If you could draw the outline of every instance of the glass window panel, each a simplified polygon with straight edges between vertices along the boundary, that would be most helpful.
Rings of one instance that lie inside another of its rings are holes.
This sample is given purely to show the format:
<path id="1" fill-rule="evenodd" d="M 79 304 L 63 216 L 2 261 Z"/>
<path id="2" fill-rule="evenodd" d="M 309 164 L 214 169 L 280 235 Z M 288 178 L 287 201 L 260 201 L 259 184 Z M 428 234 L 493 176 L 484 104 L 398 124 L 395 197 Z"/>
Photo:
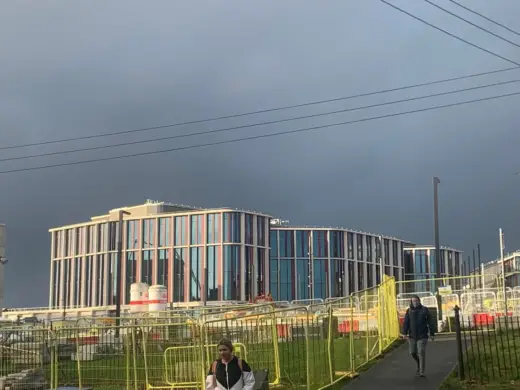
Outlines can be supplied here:
<path id="1" fill-rule="evenodd" d="M 257 241 L 258 239 L 257 245 L 260 246 L 266 246 L 266 232 L 267 218 L 259 216 L 257 216 Z"/>
<path id="2" fill-rule="evenodd" d="M 159 218 L 159 227 L 158 225 L 159 233 L 159 247 L 165 247 L 170 246 L 170 240 L 171 218 Z"/>
<path id="3" fill-rule="evenodd" d="M 221 239 L 220 235 L 221 225 L 221 214 L 208 214 L 207 219 L 207 242 L 211 244 L 212 243 L 220 243 Z"/>
<path id="4" fill-rule="evenodd" d="M 137 252 L 126 252 L 126 282 L 125 301 L 126 305 L 130 303 L 130 288 L 132 284 L 137 282 Z"/>
<path id="5" fill-rule="evenodd" d="M 195 247 L 191 248 L 190 261 L 190 301 L 201 301 L 201 285 L 202 281 L 201 277 L 202 273 L 202 247 Z"/>
<path id="6" fill-rule="evenodd" d="M 223 232 L 224 238 L 224 242 L 231 243 L 241 243 L 241 226 L 240 221 L 241 223 L 240 213 L 233 212 L 229 212 L 224 214 L 223 226 L 224 230 Z"/>
<path id="7" fill-rule="evenodd" d="M 192 245 L 199 245 L 204 243 L 203 240 L 203 215 L 194 215 L 192 216 L 191 217 L 191 234 L 190 241 Z"/>
<path id="8" fill-rule="evenodd" d="M 256 272 L 257 292 L 262 295 L 265 293 L 264 283 L 265 277 L 265 259 L 266 249 L 262 248 L 257 248 L 257 253 Z"/>
<path id="9" fill-rule="evenodd" d="M 253 215 L 249 214 L 245 214 L 245 243 L 248 244 L 252 245 L 253 243 Z"/>
<path id="10" fill-rule="evenodd" d="M 153 283 L 153 270 L 153 258 L 154 252 L 150 250 L 146 250 L 142 252 L 141 276 L 141 282 L 147 284 L 151 286 Z"/>
<path id="11" fill-rule="evenodd" d="M 186 216 L 178 216 L 180 217 L 175 217 L 175 240 L 174 245 L 177 246 L 183 246 L 188 245 L 187 237 L 188 229 L 188 217 Z"/>
<path id="12" fill-rule="evenodd" d="M 175 248 L 174 251 L 174 271 L 173 275 L 174 302 L 185 302 L 185 291 L 184 287 L 186 258 L 187 254 L 187 249 L 183 248 Z"/>
<path id="13" fill-rule="evenodd" d="M 314 276 L 313 280 L 314 284 L 314 299 L 327 299 L 326 288 L 326 282 L 327 278 L 326 269 L 326 260 L 318 259 L 320 260 L 314 260 L 313 263 L 314 268 L 313 270 Z"/>
<path id="14" fill-rule="evenodd" d="M 155 237 L 154 236 L 154 228 L 155 220 L 153 219 L 145 219 L 143 222 L 143 236 L 142 238 L 143 242 L 142 244 L 143 248 L 151 248 L 155 247 L 154 242 Z"/>
<path id="15" fill-rule="evenodd" d="M 129 220 L 131 221 L 127 221 L 127 243 L 126 248 L 129 249 L 137 249 L 139 244 L 139 225 L 140 221 L 138 220 Z"/>
<path id="16" fill-rule="evenodd" d="M 313 256 L 316 257 L 327 257 L 328 255 L 327 231 L 321 230 L 315 230 L 313 233 Z"/>
<path id="17" fill-rule="evenodd" d="M 218 266 L 220 254 L 220 248 L 216 246 L 209 246 L 207 249 L 207 301 L 215 301 L 219 300 L 218 277 Z"/>
<path id="18" fill-rule="evenodd" d="M 349 232 L 347 234 L 348 258 L 350 259 L 354 259 L 354 234 Z"/>
<path id="19" fill-rule="evenodd" d="M 296 296 L 298 300 L 305 299 L 310 299 L 310 281 L 309 266 L 310 266 L 308 257 L 303 259 L 297 259 L 296 280 Z M 290 276 L 292 281 L 292 273 Z"/>
<path id="20" fill-rule="evenodd" d="M 168 290 L 169 287 L 168 282 L 169 279 L 168 276 L 169 254 L 169 250 L 162 249 L 158 251 L 157 272 L 157 284 L 165 286 Z"/>
<path id="21" fill-rule="evenodd" d="M 275 258 L 271 257 L 269 264 L 270 274 L 270 292 L 272 296 L 275 301 L 281 300 L 279 294 L 279 262 L 277 258 Z"/>
<path id="22" fill-rule="evenodd" d="M 286 301 L 290 301 L 294 299 L 292 282 L 293 280 L 293 259 L 280 259 L 280 300 Z"/>
<path id="23" fill-rule="evenodd" d="M 239 300 L 240 298 L 240 246 L 232 245 L 226 245 L 224 248 L 223 277 L 223 300 Z"/>

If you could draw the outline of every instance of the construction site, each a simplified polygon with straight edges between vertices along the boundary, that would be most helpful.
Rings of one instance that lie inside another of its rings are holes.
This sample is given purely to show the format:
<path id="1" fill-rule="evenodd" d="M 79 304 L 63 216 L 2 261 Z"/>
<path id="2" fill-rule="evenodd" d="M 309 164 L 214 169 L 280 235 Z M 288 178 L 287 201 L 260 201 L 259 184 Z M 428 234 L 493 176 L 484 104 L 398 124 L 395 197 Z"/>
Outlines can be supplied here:
<path id="1" fill-rule="evenodd" d="M 108 316 L 58 317 L 48 320 L 31 318 L 3 321 L 0 333 L 0 389 L 56 389 L 66 386 L 87 389 L 142 389 L 203 388 L 208 369 L 217 355 L 217 342 L 226 337 L 234 342 L 236 355 L 249 363 L 258 376 L 258 386 L 263 380 L 261 374 L 266 373 L 266 385 L 287 388 L 301 387 L 315 389 L 328 387 L 346 378 L 355 377 L 364 366 L 382 354 L 399 338 L 402 319 L 409 304 L 409 293 L 397 294 L 396 281 L 386 276 L 380 285 L 343 298 L 290 302 L 225 303 L 187 308 L 170 308 L 165 300 L 151 299 L 143 289 L 134 288 L 141 296 L 140 303 L 118 318 Z M 473 324 L 493 329 L 503 316 L 518 316 L 520 288 L 506 288 L 506 303 L 500 288 L 472 288 L 471 278 L 465 277 L 470 287 L 457 292 L 442 286 L 438 292 L 415 292 L 437 317 L 440 332 L 453 332 L 454 306 L 460 306 L 462 316 Z M 447 287 L 456 280 L 442 280 Z"/>

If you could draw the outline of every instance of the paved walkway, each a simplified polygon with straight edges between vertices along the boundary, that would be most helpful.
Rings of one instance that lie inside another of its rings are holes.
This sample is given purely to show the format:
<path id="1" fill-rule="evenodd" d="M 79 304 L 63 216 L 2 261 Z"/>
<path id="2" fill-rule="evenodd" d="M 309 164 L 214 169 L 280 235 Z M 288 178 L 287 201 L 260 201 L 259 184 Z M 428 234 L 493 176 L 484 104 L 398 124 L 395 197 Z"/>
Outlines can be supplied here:
<path id="1" fill-rule="evenodd" d="M 382 361 L 375 365 L 367 371 L 361 373 L 359 377 L 348 383 L 343 390 L 372 389 L 379 389 L 392 390 L 403 389 L 438 390 L 443 381 L 455 366 L 457 361 L 456 354 L 456 343 L 454 335 L 449 337 L 439 337 L 433 342 L 428 342 L 427 352 L 426 379 L 415 376 L 416 366 L 415 362 L 408 353 L 408 344 L 406 343 L 390 353 Z"/>

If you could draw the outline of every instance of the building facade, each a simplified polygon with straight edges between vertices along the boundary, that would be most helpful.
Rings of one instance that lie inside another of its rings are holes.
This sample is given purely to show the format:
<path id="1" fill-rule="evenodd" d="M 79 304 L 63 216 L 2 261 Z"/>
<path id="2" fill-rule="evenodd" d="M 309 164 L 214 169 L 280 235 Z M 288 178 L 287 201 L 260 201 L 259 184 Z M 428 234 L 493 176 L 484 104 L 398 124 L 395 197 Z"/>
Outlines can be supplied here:
<path id="1" fill-rule="evenodd" d="M 440 284 L 428 279 L 435 279 L 437 274 L 437 267 L 435 259 L 435 246 L 414 246 L 410 245 L 404 248 L 404 256 L 405 280 L 409 281 L 414 280 L 418 282 L 409 283 L 405 283 L 405 292 L 434 292 Z M 463 275 L 463 252 L 452 248 L 445 247 L 441 247 L 440 254 L 441 258 L 440 265 L 440 275 L 444 278 L 454 277 Z M 463 279 L 454 279 L 450 281 L 453 290 L 458 290 L 462 289 Z"/>
<path id="2" fill-rule="evenodd" d="M 380 236 L 343 229 L 298 227 L 278 225 L 271 225 L 270 240 L 270 292 L 275 300 L 284 301 L 318 299 L 347 296 L 351 293 L 375 286 L 380 282 L 383 273 L 393 277 L 397 280 L 403 280 L 404 275 L 403 256 L 403 241 L 392 237 Z"/>
<path id="3" fill-rule="evenodd" d="M 149 201 L 143 205 L 112 210 L 108 214 L 92 218 L 89 222 L 51 229 L 51 261 L 49 301 L 50 308 L 95 307 L 115 305 L 116 299 L 118 218 L 120 209 L 125 211 L 122 236 L 121 303 L 128 304 L 130 300 L 130 287 L 132 283 L 143 282 L 150 285 L 159 284 L 167 287 L 169 302 L 188 302 L 234 300 L 246 300 L 259 293 L 264 293 L 268 287 L 269 237 L 270 216 L 254 212 L 226 209 L 201 209 Z"/>
<path id="4" fill-rule="evenodd" d="M 503 275 L 505 272 L 506 287 L 514 288 L 520 286 L 520 250 L 504 255 L 504 268 L 502 268 L 502 260 L 498 259 L 485 263 L 481 269 L 472 270 L 471 274 L 477 276 L 477 282 L 475 283 L 478 287 L 482 286 L 482 280 L 485 288 L 496 288 L 503 286 L 502 281 L 504 277 Z"/>

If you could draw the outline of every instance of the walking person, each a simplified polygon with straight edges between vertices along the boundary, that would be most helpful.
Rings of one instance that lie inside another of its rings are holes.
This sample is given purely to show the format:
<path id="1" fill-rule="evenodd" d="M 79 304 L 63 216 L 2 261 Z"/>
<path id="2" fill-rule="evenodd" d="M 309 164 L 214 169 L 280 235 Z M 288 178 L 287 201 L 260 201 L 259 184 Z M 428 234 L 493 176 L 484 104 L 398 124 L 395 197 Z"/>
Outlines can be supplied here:
<path id="1" fill-rule="evenodd" d="M 402 332 L 403 336 L 408 338 L 409 346 L 409 352 L 417 364 L 417 370 L 416 374 L 422 377 L 425 377 L 426 357 L 426 349 L 429 337 L 433 342 L 435 334 L 434 320 L 431 315 L 429 309 L 421 304 L 419 296 L 413 295 L 411 299 L 410 306 L 407 311 L 405 317 Z"/>
<path id="2" fill-rule="evenodd" d="M 255 380 L 253 372 L 247 362 L 237 357 L 233 353 L 233 346 L 230 340 L 224 339 L 218 343 L 219 358 L 213 362 L 206 379 L 206 390 L 253 390 Z"/>

